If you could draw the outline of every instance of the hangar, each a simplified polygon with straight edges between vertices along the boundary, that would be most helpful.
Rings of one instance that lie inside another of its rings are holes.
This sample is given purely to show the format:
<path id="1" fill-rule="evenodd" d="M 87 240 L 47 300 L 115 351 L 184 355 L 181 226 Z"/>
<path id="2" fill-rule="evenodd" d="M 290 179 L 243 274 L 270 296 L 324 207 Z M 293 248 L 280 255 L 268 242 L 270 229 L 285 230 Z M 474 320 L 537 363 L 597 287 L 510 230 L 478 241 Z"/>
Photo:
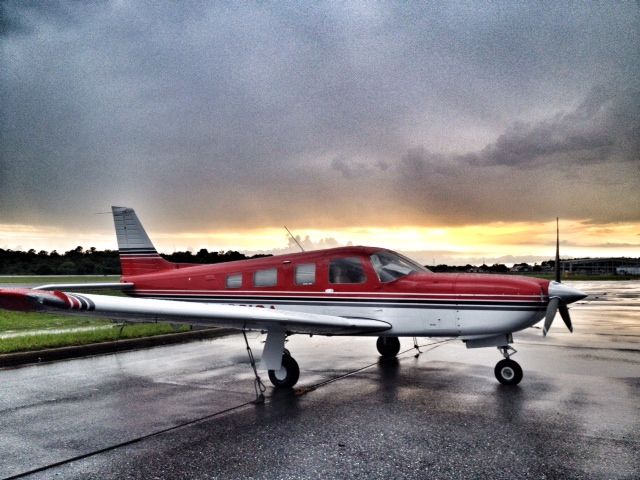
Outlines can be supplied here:
<path id="1" fill-rule="evenodd" d="M 605 275 L 640 275 L 640 258 L 616 257 L 618 258 L 589 258 L 565 260 L 561 260 L 561 269 L 564 274 L 582 274 Z"/>

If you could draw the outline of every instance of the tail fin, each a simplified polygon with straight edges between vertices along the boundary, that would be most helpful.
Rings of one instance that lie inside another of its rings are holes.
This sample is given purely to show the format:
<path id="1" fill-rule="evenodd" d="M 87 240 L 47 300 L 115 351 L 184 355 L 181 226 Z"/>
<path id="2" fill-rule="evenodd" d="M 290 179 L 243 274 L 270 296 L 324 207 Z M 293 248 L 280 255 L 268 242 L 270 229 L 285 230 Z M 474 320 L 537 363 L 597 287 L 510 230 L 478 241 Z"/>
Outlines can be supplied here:
<path id="1" fill-rule="evenodd" d="M 139 275 L 174 269 L 176 265 L 163 259 L 156 250 L 140 222 L 134 210 L 130 208 L 112 206 L 112 210 L 117 238 L 122 273 L 123 277 Z"/>

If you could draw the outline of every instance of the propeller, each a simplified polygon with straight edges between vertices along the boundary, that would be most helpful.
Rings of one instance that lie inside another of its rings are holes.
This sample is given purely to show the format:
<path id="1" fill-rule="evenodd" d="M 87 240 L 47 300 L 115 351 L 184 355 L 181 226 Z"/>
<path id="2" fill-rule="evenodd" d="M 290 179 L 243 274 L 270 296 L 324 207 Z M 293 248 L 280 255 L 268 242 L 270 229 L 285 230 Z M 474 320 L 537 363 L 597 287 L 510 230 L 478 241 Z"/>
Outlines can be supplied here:
<path id="1" fill-rule="evenodd" d="M 546 312 L 543 330 L 543 335 L 546 336 L 558 311 L 565 324 L 570 332 L 573 332 L 573 328 L 567 305 L 584 298 L 588 295 L 576 289 L 562 284 L 561 279 L 559 249 L 559 220 L 557 217 L 557 233 L 556 246 L 555 269 L 555 281 L 550 282 L 548 287 L 549 301 Z"/>

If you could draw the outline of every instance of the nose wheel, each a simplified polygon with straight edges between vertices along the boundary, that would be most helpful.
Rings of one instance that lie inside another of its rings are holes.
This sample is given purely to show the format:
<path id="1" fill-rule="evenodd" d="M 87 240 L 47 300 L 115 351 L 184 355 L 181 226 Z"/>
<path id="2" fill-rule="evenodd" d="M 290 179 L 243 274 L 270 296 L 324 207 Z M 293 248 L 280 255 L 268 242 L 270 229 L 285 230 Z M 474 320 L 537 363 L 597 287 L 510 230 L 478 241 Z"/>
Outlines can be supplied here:
<path id="1" fill-rule="evenodd" d="M 523 374 L 522 369 L 518 363 L 510 359 L 503 359 L 497 363 L 494 370 L 497 380 L 504 385 L 517 385 L 522 380 Z"/>
<path id="2" fill-rule="evenodd" d="M 498 347 L 501 351 L 505 358 L 497 363 L 494 369 L 495 376 L 500 383 L 504 385 L 515 385 L 519 384 L 523 377 L 523 371 L 519 364 L 510 358 L 511 353 L 516 353 L 516 350 L 509 346 L 505 346 L 503 347 Z"/>

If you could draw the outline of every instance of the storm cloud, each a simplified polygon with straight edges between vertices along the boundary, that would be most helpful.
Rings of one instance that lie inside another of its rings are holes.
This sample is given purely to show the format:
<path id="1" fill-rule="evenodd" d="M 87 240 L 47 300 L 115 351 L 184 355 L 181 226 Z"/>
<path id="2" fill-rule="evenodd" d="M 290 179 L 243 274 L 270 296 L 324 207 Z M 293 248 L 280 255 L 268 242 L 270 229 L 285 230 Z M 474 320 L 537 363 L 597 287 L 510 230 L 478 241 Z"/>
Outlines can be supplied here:
<path id="1" fill-rule="evenodd" d="M 561 216 L 602 222 L 639 221 L 638 193 L 640 185 L 639 10 L 636 3 L 602 4 L 478 4 L 308 3 L 246 4 L 197 2 L 158 5 L 144 2 L 8 2 L 2 2 L 0 90 L 0 223 L 77 225 L 79 217 L 88 228 L 99 223 L 93 214 L 116 204 L 133 206 L 153 221 L 166 220 L 174 230 L 291 224 L 298 228 L 349 225 L 461 224 L 494 220 L 527 221 Z"/>
<path id="2" fill-rule="evenodd" d="M 638 194 L 640 187 L 640 115 L 640 91 L 620 91 L 606 94 L 598 87 L 573 111 L 559 113 L 535 123 L 526 124 L 521 122 L 508 127 L 496 140 L 478 151 L 461 154 L 432 153 L 423 147 L 411 149 L 402 157 L 399 168 L 398 194 L 408 188 L 415 193 L 416 203 L 426 210 L 432 208 L 447 215 L 452 211 L 458 214 L 447 217 L 453 223 L 496 221 L 511 218 L 530 220 L 547 220 L 556 214 L 568 218 L 582 218 L 604 223 L 611 221 L 637 221 L 640 217 Z M 437 221 L 445 218 L 435 214 Z"/>

